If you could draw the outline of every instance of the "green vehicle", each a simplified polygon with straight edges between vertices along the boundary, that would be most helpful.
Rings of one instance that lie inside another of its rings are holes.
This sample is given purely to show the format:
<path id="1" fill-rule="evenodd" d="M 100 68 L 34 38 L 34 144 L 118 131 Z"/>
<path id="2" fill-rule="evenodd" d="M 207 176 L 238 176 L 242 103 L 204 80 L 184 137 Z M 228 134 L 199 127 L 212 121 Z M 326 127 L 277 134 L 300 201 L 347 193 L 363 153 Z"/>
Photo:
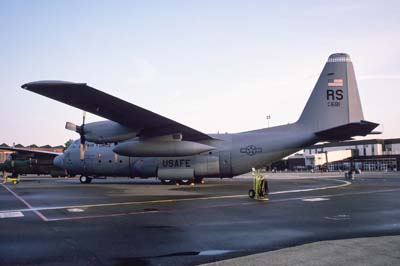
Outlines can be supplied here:
<path id="1" fill-rule="evenodd" d="M 1 150 L 6 150 L 15 152 L 8 155 L 3 163 L 0 163 L 0 170 L 3 175 L 10 173 L 12 177 L 16 178 L 20 175 L 26 175 L 30 174 L 37 175 L 51 175 L 52 177 L 67 176 L 64 170 L 60 168 L 53 165 L 53 161 L 55 157 L 61 154 L 61 153 L 42 151 L 17 148 L 0 147 Z"/>

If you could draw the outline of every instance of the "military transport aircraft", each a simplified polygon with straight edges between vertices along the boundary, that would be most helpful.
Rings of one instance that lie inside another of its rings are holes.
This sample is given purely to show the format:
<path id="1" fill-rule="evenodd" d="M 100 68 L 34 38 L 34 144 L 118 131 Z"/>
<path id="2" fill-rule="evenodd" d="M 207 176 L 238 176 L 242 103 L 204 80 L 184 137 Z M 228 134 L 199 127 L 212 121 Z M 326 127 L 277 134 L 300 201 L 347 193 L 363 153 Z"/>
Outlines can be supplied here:
<path id="1" fill-rule="evenodd" d="M 56 157 L 53 164 L 65 169 L 71 174 L 82 174 L 81 181 L 88 184 L 93 176 L 106 176 L 157 177 L 163 181 L 197 179 L 208 177 L 233 177 L 267 165 L 312 144 L 323 141 L 337 141 L 350 139 L 355 136 L 365 136 L 379 125 L 364 120 L 358 89 L 351 59 L 347 54 L 339 53 L 330 56 L 298 121 L 291 124 L 232 134 L 206 134 L 167 118 L 90 87 L 86 84 L 61 81 L 39 81 L 23 84 L 22 88 L 45 96 L 105 118 L 109 120 L 85 124 L 85 120 L 80 126 L 67 122 L 65 127 L 80 134 L 80 140 L 75 141 L 64 154 Z"/>
<path id="2" fill-rule="evenodd" d="M 18 175 L 34 174 L 35 175 L 50 175 L 54 177 L 62 176 L 66 176 L 66 171 L 62 168 L 57 167 L 53 163 L 54 158 L 62 154 L 62 153 L 53 152 L 45 151 L 24 149 L 22 148 L 4 147 L 0 146 L 0 150 L 12 151 L 13 153 L 9 154 L 4 162 L 0 164 L 0 171 L 4 177 L 7 173 L 11 173 L 13 177 L 18 177 Z"/>

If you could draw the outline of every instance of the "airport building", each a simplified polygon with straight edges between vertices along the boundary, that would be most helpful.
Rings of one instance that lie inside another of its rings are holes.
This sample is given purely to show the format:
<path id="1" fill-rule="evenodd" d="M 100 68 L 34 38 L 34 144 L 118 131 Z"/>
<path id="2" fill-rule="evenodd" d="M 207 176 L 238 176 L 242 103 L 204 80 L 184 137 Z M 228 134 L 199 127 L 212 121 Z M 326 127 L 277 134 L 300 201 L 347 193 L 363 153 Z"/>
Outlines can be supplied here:
<path id="1" fill-rule="evenodd" d="M 37 150 L 53 152 L 59 152 L 59 153 L 63 152 L 64 148 L 64 146 L 62 145 L 54 146 L 54 147 L 49 145 L 39 146 L 38 146 L 34 144 L 27 146 L 23 146 L 22 144 L 18 144 L 11 146 L 7 145 L 6 143 L 2 143 L 1 145 L 0 143 L 0 147 L 7 148 L 13 147 L 14 148 L 18 148 L 30 150 Z M 9 154 L 13 153 L 13 151 L 4 150 L 0 150 L 0 163 L 4 162 Z"/>
<path id="2" fill-rule="evenodd" d="M 302 154 L 296 154 L 278 162 L 272 164 L 271 169 L 296 171 L 307 170 L 327 170 L 332 171 L 347 170 L 353 168 L 365 171 L 399 171 L 400 165 L 400 138 L 394 139 L 379 139 L 361 140 L 331 143 L 325 143 L 313 145 L 304 149 Z"/>

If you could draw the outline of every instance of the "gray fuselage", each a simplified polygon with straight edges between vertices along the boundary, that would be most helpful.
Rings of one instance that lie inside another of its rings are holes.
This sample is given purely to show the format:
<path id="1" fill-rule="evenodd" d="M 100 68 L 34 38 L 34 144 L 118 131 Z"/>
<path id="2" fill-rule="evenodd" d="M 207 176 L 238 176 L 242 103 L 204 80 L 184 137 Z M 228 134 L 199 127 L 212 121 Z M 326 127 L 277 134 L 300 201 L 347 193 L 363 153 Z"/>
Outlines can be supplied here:
<path id="1" fill-rule="evenodd" d="M 296 123 L 286 125 L 233 134 L 210 134 L 214 139 L 199 142 L 217 148 L 213 150 L 192 156 L 176 157 L 135 157 L 119 156 L 112 151 L 115 144 L 101 144 L 87 143 L 84 160 L 80 160 L 79 149 L 79 140 L 75 141 L 65 152 L 54 160 L 55 165 L 64 168 L 70 175 L 104 176 L 122 176 L 147 178 L 148 177 L 170 178 L 219 177 L 233 177 L 251 171 L 251 167 L 257 168 L 265 166 L 274 161 L 278 160 L 318 141 L 316 135 L 300 124 Z"/>

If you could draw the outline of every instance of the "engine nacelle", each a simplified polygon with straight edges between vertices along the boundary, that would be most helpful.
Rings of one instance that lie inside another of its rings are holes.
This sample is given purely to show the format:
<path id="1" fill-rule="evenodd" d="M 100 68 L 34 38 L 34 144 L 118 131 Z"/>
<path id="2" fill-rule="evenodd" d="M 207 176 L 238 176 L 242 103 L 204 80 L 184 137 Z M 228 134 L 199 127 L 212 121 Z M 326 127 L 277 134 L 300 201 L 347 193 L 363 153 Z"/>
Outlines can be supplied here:
<path id="1" fill-rule="evenodd" d="M 138 132 L 133 129 L 124 126 L 118 123 L 111 121 L 101 121 L 85 124 L 84 131 L 85 139 L 90 142 L 98 143 L 110 143 L 124 141 L 133 138 L 137 136 Z"/>
<path id="2" fill-rule="evenodd" d="M 187 156 L 194 155 L 215 149 L 214 147 L 207 145 L 195 142 L 187 141 L 175 141 L 153 140 L 140 140 L 136 141 L 132 141 L 121 143 L 115 146 L 113 150 L 117 154 L 125 156 L 138 157 L 164 157 Z"/>

